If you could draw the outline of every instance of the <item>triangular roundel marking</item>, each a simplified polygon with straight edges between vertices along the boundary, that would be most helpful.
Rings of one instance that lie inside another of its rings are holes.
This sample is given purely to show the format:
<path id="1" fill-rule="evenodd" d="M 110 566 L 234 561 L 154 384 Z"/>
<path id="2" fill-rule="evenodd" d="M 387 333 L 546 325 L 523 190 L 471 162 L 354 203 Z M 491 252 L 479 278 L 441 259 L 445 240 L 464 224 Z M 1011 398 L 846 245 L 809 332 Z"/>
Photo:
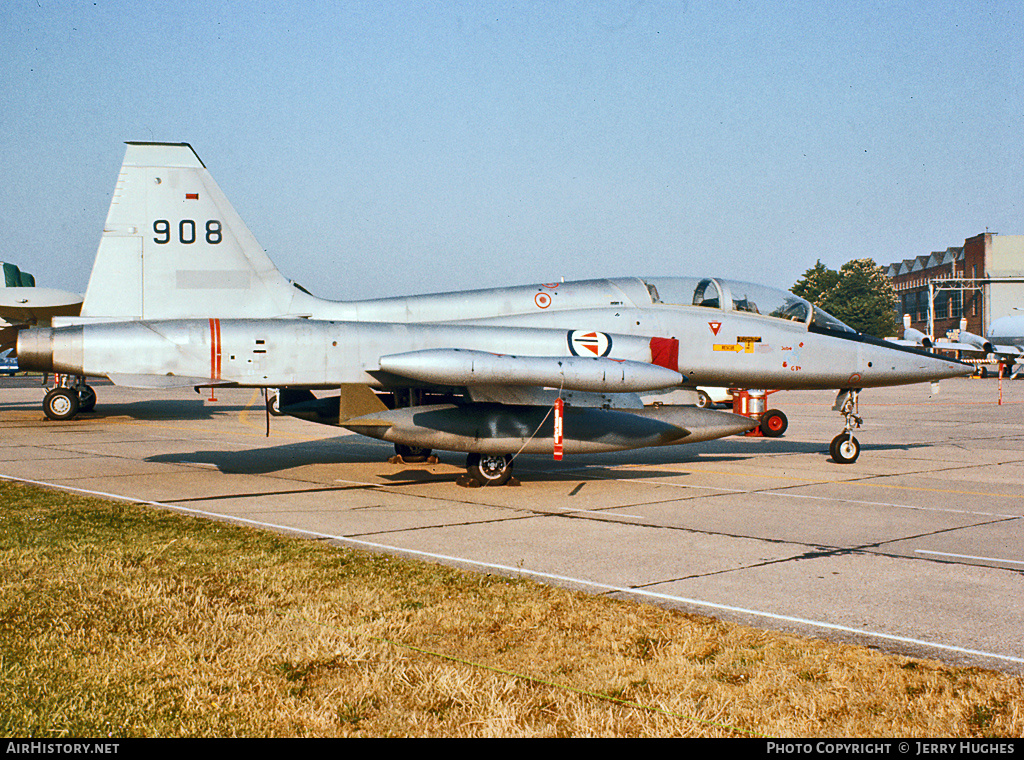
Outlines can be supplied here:
<path id="1" fill-rule="evenodd" d="M 610 355 L 612 345 L 611 336 L 601 332 L 582 330 L 573 330 L 568 333 L 567 340 L 570 353 L 575 356 L 594 357 L 601 357 Z"/>

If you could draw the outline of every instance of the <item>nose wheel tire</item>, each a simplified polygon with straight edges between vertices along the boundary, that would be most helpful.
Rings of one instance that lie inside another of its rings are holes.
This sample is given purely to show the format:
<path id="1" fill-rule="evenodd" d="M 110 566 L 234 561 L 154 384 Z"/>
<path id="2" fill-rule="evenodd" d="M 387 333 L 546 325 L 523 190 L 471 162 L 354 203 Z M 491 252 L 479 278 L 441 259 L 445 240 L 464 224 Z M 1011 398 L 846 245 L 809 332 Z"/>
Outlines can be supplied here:
<path id="1" fill-rule="evenodd" d="M 856 438 L 846 433 L 841 433 L 833 439 L 830 445 L 830 453 L 833 460 L 839 464 L 853 464 L 857 459 L 860 452 L 860 444 Z"/>
<path id="2" fill-rule="evenodd" d="M 78 392 L 73 389 L 58 387 L 52 389 L 45 395 L 43 405 L 45 415 L 50 419 L 58 421 L 73 419 L 80 410 L 80 401 Z"/>
<path id="3" fill-rule="evenodd" d="M 467 458 L 466 468 L 470 477 L 485 486 L 498 486 L 506 484 L 510 480 L 512 473 L 512 455 L 495 455 L 470 453 Z"/>

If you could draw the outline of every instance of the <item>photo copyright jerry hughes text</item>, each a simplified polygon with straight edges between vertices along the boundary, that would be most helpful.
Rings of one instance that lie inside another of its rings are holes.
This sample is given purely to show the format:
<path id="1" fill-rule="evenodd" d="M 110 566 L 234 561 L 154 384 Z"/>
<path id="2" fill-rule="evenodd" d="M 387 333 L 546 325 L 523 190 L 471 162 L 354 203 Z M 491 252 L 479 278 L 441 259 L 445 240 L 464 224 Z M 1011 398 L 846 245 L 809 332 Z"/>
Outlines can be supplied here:
<path id="1" fill-rule="evenodd" d="M 74 755 L 113 755 L 118 753 L 119 746 L 118 742 L 90 742 L 50 741 L 23 741 L 6 741 L 5 746 L 5 754 L 51 754 Z"/>
<path id="2" fill-rule="evenodd" d="M 766 753 L 772 754 L 843 755 L 884 755 L 907 756 L 940 755 L 952 756 L 975 755 L 1011 755 L 1016 753 L 1017 741 L 981 740 L 935 740 L 931 741 L 917 740 L 887 741 L 833 741 L 802 742 L 796 741 L 778 742 L 772 741 L 766 742 Z"/>

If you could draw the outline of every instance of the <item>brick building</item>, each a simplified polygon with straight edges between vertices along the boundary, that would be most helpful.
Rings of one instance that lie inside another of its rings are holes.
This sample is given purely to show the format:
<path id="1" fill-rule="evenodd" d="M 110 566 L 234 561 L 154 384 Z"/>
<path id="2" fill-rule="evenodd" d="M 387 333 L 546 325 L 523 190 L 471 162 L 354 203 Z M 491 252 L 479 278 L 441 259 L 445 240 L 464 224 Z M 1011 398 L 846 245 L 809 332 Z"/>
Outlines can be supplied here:
<path id="1" fill-rule="evenodd" d="M 902 326 L 905 315 L 910 315 L 910 326 L 934 337 L 943 338 L 950 331 L 960 328 L 962 319 L 966 319 L 966 329 L 973 334 L 986 335 L 991 321 L 1009 313 L 1015 307 L 1024 308 L 1024 235 L 1003 236 L 986 232 L 965 240 L 962 247 L 950 247 L 945 250 L 890 264 L 886 270 L 899 296 L 898 321 Z"/>

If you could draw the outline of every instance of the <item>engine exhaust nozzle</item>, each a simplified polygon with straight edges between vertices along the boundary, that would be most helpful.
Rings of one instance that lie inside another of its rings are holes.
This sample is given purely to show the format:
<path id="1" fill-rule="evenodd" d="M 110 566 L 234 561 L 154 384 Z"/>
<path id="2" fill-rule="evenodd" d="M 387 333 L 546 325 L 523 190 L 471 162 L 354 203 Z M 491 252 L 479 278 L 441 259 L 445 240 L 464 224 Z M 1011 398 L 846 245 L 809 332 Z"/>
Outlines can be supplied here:
<path id="1" fill-rule="evenodd" d="M 16 351 L 19 367 L 24 370 L 47 372 L 53 372 L 53 330 L 49 328 L 32 327 L 20 331 L 17 338 Z"/>

